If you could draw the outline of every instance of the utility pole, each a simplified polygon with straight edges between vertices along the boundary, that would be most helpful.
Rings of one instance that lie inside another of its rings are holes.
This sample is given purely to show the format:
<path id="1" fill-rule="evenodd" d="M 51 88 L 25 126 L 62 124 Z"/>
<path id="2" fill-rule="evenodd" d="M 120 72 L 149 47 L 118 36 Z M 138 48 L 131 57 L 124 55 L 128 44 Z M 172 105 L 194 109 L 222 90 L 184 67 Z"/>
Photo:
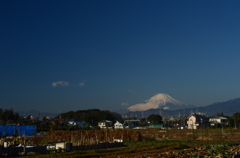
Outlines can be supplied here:
<path id="1" fill-rule="evenodd" d="M 239 113 L 238 111 L 238 116 L 237 123 L 237 127 L 239 127 Z M 236 129 L 236 125 L 235 123 L 235 127 Z M 239 110 L 240 112 L 240 109 Z"/>
<path id="2" fill-rule="evenodd" d="M 40 120 L 40 112 L 39 110 L 38 116 L 38 120 Z"/>
<path id="3" fill-rule="evenodd" d="M 238 117 L 237 122 L 239 128 L 239 111 L 238 113 Z M 240 109 L 239 110 L 240 112 Z"/>
<path id="4" fill-rule="evenodd" d="M 222 135 L 223 133 L 223 123 L 222 125 Z"/>
<path id="5" fill-rule="evenodd" d="M 181 113 L 179 111 L 178 117 L 180 121 L 180 126 L 182 126 L 182 124 Z"/>
<path id="6" fill-rule="evenodd" d="M 184 122 L 184 128 L 185 126 L 185 109 L 184 112 L 184 119 L 183 124 Z"/>

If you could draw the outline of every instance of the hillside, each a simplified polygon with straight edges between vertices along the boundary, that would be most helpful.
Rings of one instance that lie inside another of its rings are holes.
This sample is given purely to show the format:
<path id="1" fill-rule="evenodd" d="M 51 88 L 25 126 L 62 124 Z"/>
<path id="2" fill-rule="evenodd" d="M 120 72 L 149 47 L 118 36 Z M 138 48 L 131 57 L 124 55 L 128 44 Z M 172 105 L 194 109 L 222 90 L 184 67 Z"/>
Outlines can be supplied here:
<path id="1" fill-rule="evenodd" d="M 103 111 L 102 111 L 98 109 L 88 109 L 90 110 L 85 110 L 71 111 L 64 113 L 61 114 L 56 117 L 60 118 L 60 117 L 64 119 L 78 118 L 85 121 L 85 122 L 97 125 L 97 122 L 105 120 L 116 121 L 114 120 L 121 121 L 122 119 L 121 115 L 115 112 L 107 111 L 109 110 Z"/>

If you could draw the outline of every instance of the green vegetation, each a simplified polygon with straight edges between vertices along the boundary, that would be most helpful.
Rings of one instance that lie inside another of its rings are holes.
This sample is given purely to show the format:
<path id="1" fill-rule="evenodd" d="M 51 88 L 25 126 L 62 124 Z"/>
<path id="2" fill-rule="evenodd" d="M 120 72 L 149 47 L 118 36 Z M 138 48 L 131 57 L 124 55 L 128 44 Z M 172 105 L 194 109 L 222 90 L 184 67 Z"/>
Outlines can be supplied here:
<path id="1" fill-rule="evenodd" d="M 0 108 L 0 125 L 11 124 L 21 124 L 23 123 L 23 119 L 19 116 L 19 114 L 13 111 L 13 108 L 6 110 L 5 111 Z"/>
<path id="2" fill-rule="evenodd" d="M 157 124 L 162 123 L 162 117 L 161 116 L 156 114 L 157 115 L 153 114 L 149 116 L 148 115 L 147 121 L 151 123 L 152 124 Z"/>
<path id="3" fill-rule="evenodd" d="M 47 131 L 51 129 L 58 130 L 78 130 L 82 129 L 89 130 L 91 125 L 91 129 L 98 129 L 98 122 L 105 120 L 109 120 L 114 122 L 118 121 L 122 121 L 122 117 L 120 114 L 106 110 L 107 111 L 104 111 L 97 109 L 82 110 L 74 111 L 70 111 L 59 115 L 54 118 L 46 117 L 41 118 L 43 119 L 37 118 L 32 118 L 31 115 L 30 115 L 26 117 L 21 116 L 16 112 L 14 112 L 13 108 L 6 110 L 4 110 L 0 108 L 0 125 L 20 125 L 37 126 L 37 131 Z M 66 124 L 65 120 L 72 119 L 72 118 L 76 118 L 80 119 L 84 121 L 86 126 L 81 128 L 77 127 L 70 127 Z"/>
<path id="4" fill-rule="evenodd" d="M 76 118 L 80 119 L 87 123 L 92 125 L 93 126 L 97 126 L 97 124 L 99 121 L 108 120 L 115 122 L 116 120 L 121 121 L 122 119 L 121 115 L 117 113 L 108 111 L 102 111 L 98 109 L 88 109 L 90 110 L 85 110 L 71 111 L 64 113 L 61 114 L 56 117 L 57 118 L 67 119 Z"/>

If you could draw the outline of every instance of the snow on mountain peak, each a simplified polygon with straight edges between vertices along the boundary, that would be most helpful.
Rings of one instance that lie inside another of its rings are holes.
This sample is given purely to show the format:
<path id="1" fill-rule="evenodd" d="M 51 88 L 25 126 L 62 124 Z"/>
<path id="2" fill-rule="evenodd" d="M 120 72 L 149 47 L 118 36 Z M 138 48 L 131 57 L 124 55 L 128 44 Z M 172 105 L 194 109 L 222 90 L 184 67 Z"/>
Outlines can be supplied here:
<path id="1" fill-rule="evenodd" d="M 177 105 L 181 105 L 185 103 L 183 103 L 179 101 L 178 101 L 167 94 L 163 93 L 158 93 L 160 94 L 157 94 L 149 99 L 148 101 L 151 102 L 160 103 L 158 104 L 166 105 L 167 103 L 171 103 Z"/>
<path id="2" fill-rule="evenodd" d="M 173 98 L 167 94 L 161 93 L 155 95 L 154 96 L 142 103 L 136 104 L 132 106 L 129 107 L 128 110 L 133 111 L 145 111 L 151 109 L 156 109 L 160 108 L 167 109 L 174 109 L 185 108 L 189 105 L 184 103 L 183 103 Z"/>

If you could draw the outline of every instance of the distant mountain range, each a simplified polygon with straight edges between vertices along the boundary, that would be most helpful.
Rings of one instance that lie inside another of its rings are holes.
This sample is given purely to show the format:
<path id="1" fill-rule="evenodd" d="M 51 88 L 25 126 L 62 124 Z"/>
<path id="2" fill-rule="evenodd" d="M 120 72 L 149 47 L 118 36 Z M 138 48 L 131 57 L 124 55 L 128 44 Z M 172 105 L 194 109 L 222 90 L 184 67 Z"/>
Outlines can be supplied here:
<path id="1" fill-rule="evenodd" d="M 174 110 L 186 108 L 192 108 L 197 106 L 190 105 L 179 101 L 173 98 L 167 94 L 163 93 L 159 93 L 150 98 L 150 99 L 143 102 L 129 107 L 128 110 L 132 112 L 135 111 L 144 111 L 152 109 L 159 109 L 170 110 Z"/>
<path id="2" fill-rule="evenodd" d="M 206 106 L 198 107 L 181 102 L 164 93 L 160 93 L 156 95 L 150 98 L 150 99 L 138 104 L 131 106 L 127 109 L 114 110 L 114 112 L 116 112 L 120 114 L 126 115 L 129 117 L 139 117 L 137 118 L 147 117 L 152 114 L 159 114 L 163 117 L 171 117 L 169 116 L 178 117 L 188 116 L 192 113 L 195 112 L 199 112 L 204 113 L 208 116 L 213 116 L 217 114 L 218 113 L 223 113 L 224 115 L 231 116 L 235 113 L 240 111 L 240 98 L 233 99 L 223 102 L 219 102 Z M 34 110 L 26 111 L 16 111 L 21 115 L 19 116 L 23 116 L 27 117 L 28 115 L 32 115 L 35 117 L 39 117 L 41 118 L 46 116 L 55 117 L 60 113 L 43 112 L 39 111 L 32 109 Z"/>
<path id="3" fill-rule="evenodd" d="M 152 114 L 159 114 L 164 117 L 171 117 L 169 116 L 178 117 L 189 116 L 191 113 L 196 112 L 205 113 L 207 117 L 208 116 L 213 116 L 217 114 L 218 113 L 222 113 L 227 116 L 231 116 L 235 113 L 240 111 L 240 98 L 236 98 L 238 99 L 233 99 L 223 102 L 219 102 L 211 104 L 211 105 L 200 107 L 185 108 L 173 110 L 165 109 L 151 109 L 144 111 L 129 111 L 129 112 L 125 114 L 129 116 L 129 117 L 133 116 L 137 116 L 139 118 L 146 117 Z"/>

